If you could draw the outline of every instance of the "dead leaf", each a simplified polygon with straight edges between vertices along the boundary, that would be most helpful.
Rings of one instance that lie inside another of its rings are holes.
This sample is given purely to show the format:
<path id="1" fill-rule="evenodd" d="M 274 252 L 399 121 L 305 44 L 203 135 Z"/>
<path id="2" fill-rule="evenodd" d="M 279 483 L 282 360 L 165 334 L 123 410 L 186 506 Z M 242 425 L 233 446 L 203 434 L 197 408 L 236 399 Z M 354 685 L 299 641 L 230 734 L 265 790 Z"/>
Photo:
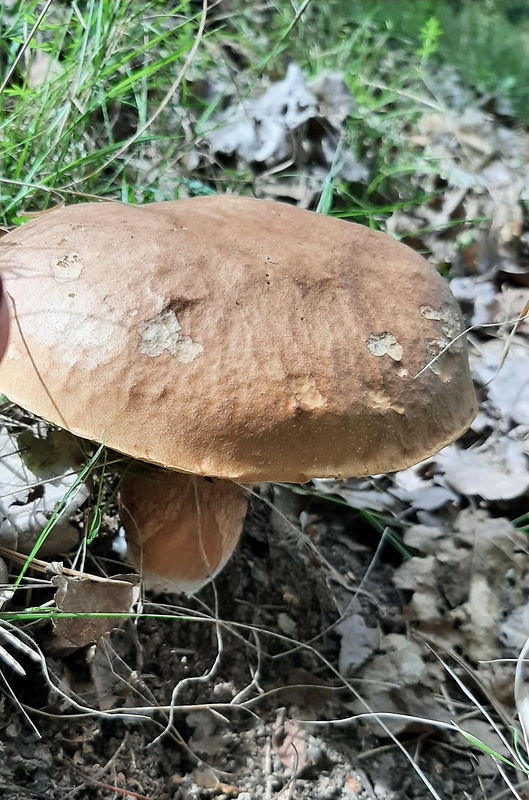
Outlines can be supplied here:
<path id="1" fill-rule="evenodd" d="M 319 103 L 319 113 L 330 121 L 335 127 L 339 127 L 349 116 L 357 110 L 357 105 L 341 73 L 337 72 L 331 72 L 323 70 L 308 83 L 308 87 Z"/>
<path id="2" fill-rule="evenodd" d="M 395 500 L 390 493 L 378 488 L 374 479 L 350 479 L 346 480 L 324 479 L 313 479 L 312 483 L 317 491 L 327 495 L 334 495 L 343 499 L 347 504 L 356 509 L 369 509 L 382 512 L 387 512 L 394 509 L 396 505 Z"/>
<path id="3" fill-rule="evenodd" d="M 497 321 L 500 310 L 499 295 L 495 283 L 480 276 L 467 276 L 453 279 L 450 283 L 450 287 L 457 300 L 462 304 L 470 304 L 474 308 L 470 319 L 471 325 L 477 326 L 491 323 Z"/>
<path id="4" fill-rule="evenodd" d="M 513 655 L 518 655 L 529 637 L 529 603 L 525 604 L 512 610 L 501 623 L 499 636 L 502 644 L 510 650 Z"/>
<path id="5" fill-rule="evenodd" d="M 499 641 L 498 636 L 507 574 L 515 581 L 520 574 L 524 556 L 519 552 L 514 528 L 507 519 L 494 518 L 485 510 L 468 508 L 459 513 L 453 524 L 453 529 L 428 527 L 424 525 L 411 526 L 404 536 L 404 543 L 426 555 L 409 559 L 394 572 L 394 584 L 399 588 L 414 591 L 406 610 L 407 619 L 417 624 L 419 631 L 442 637 L 447 646 L 460 649 L 465 657 L 476 663 L 499 656 Z"/>
<path id="6" fill-rule="evenodd" d="M 382 714 L 390 712 L 448 721 L 448 715 L 433 697 L 432 689 L 436 687 L 437 680 L 429 670 L 424 662 L 420 645 L 401 634 L 389 634 L 382 639 L 381 647 L 385 652 L 376 656 L 363 667 L 358 676 L 362 681 L 362 697 L 371 709 Z M 384 719 L 385 725 L 395 734 L 401 733 L 411 726 L 409 721 L 404 719 Z M 367 711 L 364 703 L 357 701 L 350 705 L 357 714 Z M 380 735 L 380 728 L 374 720 L 368 720 L 367 725 Z"/>
<path id="7" fill-rule="evenodd" d="M 2 545 L 26 554 L 30 552 L 58 505 L 77 483 L 77 488 L 72 492 L 64 511 L 64 517 L 70 515 L 83 504 L 90 494 L 86 484 L 79 484 L 78 476 L 81 469 L 82 454 L 76 441 L 69 433 L 55 429 L 44 429 L 38 434 L 28 429 L 17 437 L 11 434 L 4 428 L 0 428 L 0 482 L 2 489 L 0 500 L 0 541 Z M 44 558 L 69 550 L 77 543 L 79 536 L 77 530 L 64 518 L 57 522 L 38 552 Z"/>
<path id="8" fill-rule="evenodd" d="M 448 487 L 439 484 L 435 476 L 431 477 L 426 477 L 425 465 L 430 462 L 423 462 L 410 468 L 398 472 L 393 475 L 393 479 L 395 486 L 390 489 L 390 493 L 404 503 L 408 504 L 414 508 L 426 511 L 436 511 L 451 502 L 456 502 L 458 498 L 457 494 Z"/>
<path id="9" fill-rule="evenodd" d="M 444 479 L 446 483 L 461 494 L 467 496 L 479 496 L 488 501 L 515 499 L 529 490 L 529 465 L 527 457 L 520 442 L 510 436 L 490 437 L 483 445 L 466 451 L 453 444 L 445 448 L 435 456 L 435 461 L 444 471 Z"/>
<path id="10" fill-rule="evenodd" d="M 56 575 L 50 580 L 57 589 L 55 599 L 57 609 L 61 612 L 79 614 L 71 618 L 58 619 L 54 621 L 54 635 L 67 641 L 77 649 L 97 642 L 99 638 L 121 624 L 121 620 L 111 615 L 130 613 L 134 600 L 134 581 L 138 576 L 121 576 L 117 578 L 99 579 L 90 576 L 82 577 L 72 577 L 64 575 Z M 109 616 L 94 616 L 102 614 Z"/>
<path id="11" fill-rule="evenodd" d="M 511 430 L 510 435 L 520 443 L 524 452 L 529 456 L 529 425 L 521 425 Z"/>
<path id="12" fill-rule="evenodd" d="M 345 676 L 351 675 L 371 657 L 378 647 L 379 641 L 379 633 L 377 628 L 369 627 L 366 623 L 363 612 L 359 603 L 355 603 L 350 612 L 345 615 L 334 628 L 340 637 L 339 668 L 341 674 Z"/>
<path id="13" fill-rule="evenodd" d="M 362 182 L 368 181 L 368 171 L 365 165 L 357 160 L 350 148 L 340 148 L 345 121 L 355 108 L 355 102 L 342 76 L 336 73 L 323 74 L 309 84 L 299 65 L 291 62 L 284 79 L 272 84 L 260 95 L 240 98 L 219 113 L 212 115 L 204 134 L 214 154 L 236 155 L 248 164 L 266 164 L 271 167 L 285 163 L 295 158 L 298 163 L 310 162 L 311 168 L 305 179 L 314 181 L 318 170 L 317 165 L 323 161 L 327 167 L 333 166 L 333 173 L 344 180 Z M 285 190 L 288 196 L 297 198 L 303 190 L 303 176 L 300 181 L 287 181 Z M 321 170 L 317 182 L 319 191 L 328 174 L 328 169 Z M 276 181 L 273 185 L 276 196 L 283 191 Z M 264 193 L 266 185 L 261 181 L 259 195 Z"/>
<path id="14" fill-rule="evenodd" d="M 300 728 L 294 720 L 287 720 L 274 732 L 273 741 L 275 750 L 279 759 L 284 766 L 297 774 L 304 768 L 307 762 L 307 733 L 305 729 Z"/>
<path id="15" fill-rule="evenodd" d="M 437 559 L 433 554 L 425 557 L 414 557 L 406 561 L 396 569 L 393 578 L 393 583 L 397 588 L 413 591 L 413 595 L 405 610 L 406 618 L 412 622 L 419 623 L 420 630 L 424 632 L 438 632 L 452 627 L 448 617 L 448 608 L 437 583 L 436 570 Z"/>
<path id="16" fill-rule="evenodd" d="M 279 161 L 286 159 L 291 152 L 291 142 L 288 134 L 316 115 L 317 111 L 317 103 L 315 97 L 308 89 L 301 69 L 295 64 L 291 64 L 284 79 L 272 85 L 258 98 L 246 100 L 230 107 L 212 119 L 212 126 L 206 133 L 214 153 L 228 154 L 238 152 L 246 162 L 264 162 L 272 156 Z"/>
<path id="17" fill-rule="evenodd" d="M 440 527 L 434 527 L 422 524 L 416 524 L 409 527 L 404 534 L 403 541 L 406 546 L 417 550 L 424 555 L 433 555 L 439 553 L 440 541 L 450 535 L 450 531 L 444 530 Z"/>
<path id="18" fill-rule="evenodd" d="M 514 320 L 522 316 L 527 312 L 529 301 L 529 288 L 519 288 L 503 285 L 501 291 L 497 295 L 498 311 L 494 321 Z M 516 330 L 519 334 L 529 335 L 529 318 L 517 323 Z M 529 346 L 528 340 L 526 339 L 526 346 Z"/>
<path id="19" fill-rule="evenodd" d="M 479 353 L 471 353 L 471 363 L 473 375 L 479 382 L 487 387 L 488 400 L 503 418 L 507 417 L 517 424 L 529 424 L 529 346 L 526 339 L 516 334 L 512 340 L 502 365 L 502 359 L 504 355 L 504 343 L 499 340 L 491 340 L 480 344 Z"/>

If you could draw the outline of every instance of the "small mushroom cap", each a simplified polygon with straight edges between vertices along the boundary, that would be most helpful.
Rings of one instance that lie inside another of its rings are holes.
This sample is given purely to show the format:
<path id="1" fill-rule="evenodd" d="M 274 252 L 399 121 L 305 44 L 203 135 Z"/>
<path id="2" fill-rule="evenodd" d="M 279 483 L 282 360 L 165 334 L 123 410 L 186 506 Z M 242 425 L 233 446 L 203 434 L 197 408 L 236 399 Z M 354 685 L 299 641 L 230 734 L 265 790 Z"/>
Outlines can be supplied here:
<path id="1" fill-rule="evenodd" d="M 361 476 L 405 468 L 433 454 L 466 430 L 477 410 L 463 337 L 451 342 L 462 331 L 459 310 L 446 283 L 423 257 L 383 233 L 278 203 L 224 195 L 140 206 L 104 203 L 76 205 L 48 212 L 0 240 L 0 269 L 11 300 L 11 340 L 0 370 L 0 391 L 27 409 L 86 438 L 105 442 L 115 450 L 181 471 L 233 479 L 245 483 L 263 480 L 302 482 L 314 477 Z"/>

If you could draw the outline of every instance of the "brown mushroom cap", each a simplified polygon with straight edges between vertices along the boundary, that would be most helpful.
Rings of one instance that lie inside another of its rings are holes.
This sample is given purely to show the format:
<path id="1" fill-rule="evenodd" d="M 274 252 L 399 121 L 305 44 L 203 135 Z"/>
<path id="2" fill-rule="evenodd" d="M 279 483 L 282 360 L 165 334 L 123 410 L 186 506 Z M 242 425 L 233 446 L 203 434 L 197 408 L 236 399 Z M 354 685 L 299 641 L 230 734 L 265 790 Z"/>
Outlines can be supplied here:
<path id="1" fill-rule="evenodd" d="M 0 240 L 0 270 L 12 302 L 11 340 L 0 370 L 0 391 L 27 409 L 88 439 L 103 441 L 118 451 L 178 470 L 248 482 L 266 480 L 301 482 L 314 477 L 362 476 L 404 468 L 436 452 L 466 429 L 477 410 L 462 337 L 417 377 L 416 376 L 461 330 L 460 313 L 446 283 L 420 255 L 384 234 L 279 203 L 217 195 L 138 207 L 119 204 L 82 204 L 46 213 Z"/>

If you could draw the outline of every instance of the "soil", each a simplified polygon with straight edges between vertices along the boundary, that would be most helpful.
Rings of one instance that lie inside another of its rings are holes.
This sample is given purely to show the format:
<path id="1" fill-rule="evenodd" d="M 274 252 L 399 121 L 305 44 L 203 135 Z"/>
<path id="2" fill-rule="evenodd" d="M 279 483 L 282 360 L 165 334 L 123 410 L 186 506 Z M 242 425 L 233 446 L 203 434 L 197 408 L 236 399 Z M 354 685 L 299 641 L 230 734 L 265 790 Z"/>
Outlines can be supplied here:
<path id="1" fill-rule="evenodd" d="M 69 652 L 44 623 L 30 629 L 45 654 L 52 682 L 81 706 L 94 709 L 85 714 L 51 687 L 40 666 L 17 651 L 16 656 L 28 674 L 22 678 L 3 665 L 0 728 L 0 796 L 6 799 L 132 798 L 153 800 L 287 798 L 368 800 L 403 800 L 428 797 L 428 791 L 403 751 L 377 726 L 358 721 L 336 724 L 354 713 L 355 694 L 363 691 L 352 674 L 348 680 L 339 674 L 340 638 L 334 626 L 349 604 L 356 603 L 368 626 L 380 634 L 407 632 L 404 608 L 407 599 L 395 589 L 391 576 L 400 556 L 388 547 L 372 561 L 379 542 L 373 529 L 355 512 L 281 490 L 263 487 L 253 501 L 239 550 L 217 580 L 194 598 L 147 597 L 144 612 L 169 616 L 128 621 L 99 641 L 99 645 Z M 403 730 L 397 739 L 423 771 L 444 800 L 491 796 L 505 788 L 496 769 L 486 769 L 481 759 L 458 740 L 424 725 Z M 108 557 L 115 529 L 99 538 L 95 552 Z M 173 697 L 173 719 L 160 707 L 169 706 Z M 130 716 L 120 719 L 110 716 L 117 711 Z M 305 532 L 299 530 L 300 511 Z"/>

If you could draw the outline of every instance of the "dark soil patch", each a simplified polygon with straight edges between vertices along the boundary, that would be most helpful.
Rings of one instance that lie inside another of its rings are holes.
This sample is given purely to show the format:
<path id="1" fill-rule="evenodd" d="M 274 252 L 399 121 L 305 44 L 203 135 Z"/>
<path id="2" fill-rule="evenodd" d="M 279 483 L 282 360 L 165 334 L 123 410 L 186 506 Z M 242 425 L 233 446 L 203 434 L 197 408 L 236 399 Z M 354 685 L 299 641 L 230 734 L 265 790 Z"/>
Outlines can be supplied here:
<path id="1" fill-rule="evenodd" d="M 271 516 L 268 505 L 256 500 L 240 549 L 212 588 L 205 589 L 198 598 L 182 599 L 182 607 L 146 604 L 148 613 L 179 613 L 174 619 L 143 618 L 136 624 L 129 621 L 94 648 L 65 656 L 53 651 L 53 637 L 46 627 L 35 629 L 54 679 L 78 703 L 104 712 L 152 707 L 144 719 L 115 719 L 83 714 L 50 689 L 37 667 L 21 659 L 28 672 L 27 678 L 18 678 L 5 669 L 0 727 L 0 792 L 4 800 L 131 797 L 150 800 L 283 798 L 408 800 L 428 796 L 426 788 L 397 746 L 361 723 L 338 726 L 329 722 L 352 715 L 352 693 L 337 674 L 340 640 L 333 626 L 345 606 L 350 602 L 373 556 L 374 548 L 354 537 L 358 522 L 353 513 L 335 514 L 302 501 L 312 516 L 303 536 Z M 479 762 L 453 741 L 425 728 L 407 732 L 400 738 L 443 797 L 455 800 L 480 796 L 480 784 L 492 790 L 498 780 L 497 773 L 481 774 Z M 392 564 L 381 562 L 372 569 L 358 596 L 367 624 L 387 633 L 406 631 L 401 598 L 391 582 Z M 168 714 L 157 708 L 170 705 L 173 695 L 175 723 L 166 730 Z M 33 733 L 17 703 L 22 703 L 42 738 Z M 303 720 L 320 720 L 324 725 L 307 724 Z"/>

